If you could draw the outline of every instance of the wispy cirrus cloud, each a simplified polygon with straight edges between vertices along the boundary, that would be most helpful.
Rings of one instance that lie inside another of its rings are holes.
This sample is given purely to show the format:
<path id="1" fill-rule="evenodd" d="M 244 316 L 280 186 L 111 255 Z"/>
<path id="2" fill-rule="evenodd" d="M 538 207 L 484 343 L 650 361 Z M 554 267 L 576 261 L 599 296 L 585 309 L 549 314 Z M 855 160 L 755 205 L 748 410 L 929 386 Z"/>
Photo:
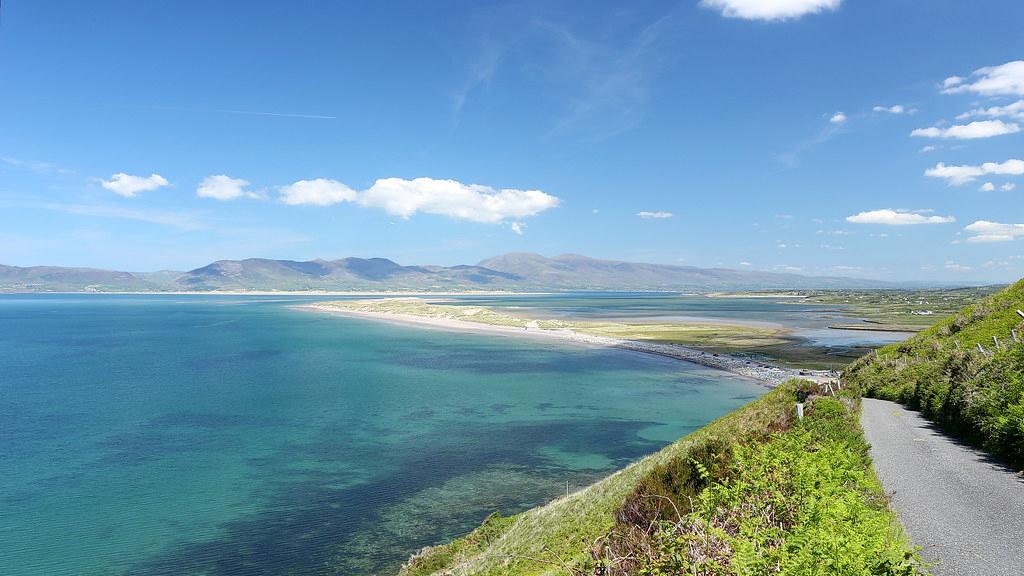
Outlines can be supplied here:
<path id="1" fill-rule="evenodd" d="M 671 218 L 675 215 L 671 212 L 665 211 L 640 211 L 635 215 L 644 219 L 666 219 Z"/>
<path id="2" fill-rule="evenodd" d="M 105 204 L 65 203 L 53 202 L 22 201 L 7 204 L 11 206 L 50 211 L 81 216 L 139 221 L 184 230 L 198 230 L 210 227 L 199 214 L 188 212 L 135 209 Z"/>
<path id="3" fill-rule="evenodd" d="M 336 120 L 337 116 L 297 113 L 275 112 L 247 110 L 226 109 L 222 111 L 230 114 L 260 116 L 307 119 L 321 119 Z"/>

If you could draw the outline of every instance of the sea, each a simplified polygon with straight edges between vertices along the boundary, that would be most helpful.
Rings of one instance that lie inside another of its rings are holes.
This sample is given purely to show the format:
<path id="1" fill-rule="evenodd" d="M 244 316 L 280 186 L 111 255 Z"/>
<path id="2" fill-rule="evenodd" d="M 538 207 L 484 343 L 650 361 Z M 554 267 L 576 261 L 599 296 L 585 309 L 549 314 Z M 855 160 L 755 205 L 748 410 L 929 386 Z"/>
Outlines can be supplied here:
<path id="1" fill-rule="evenodd" d="M 633 352 L 494 334 L 463 333 L 328 315 L 295 308 L 317 298 L 184 295 L 41 295 L 0 295 L 0 574 L 11 576 L 394 574 L 411 552 L 467 533 L 494 510 L 510 515 L 579 489 L 758 397 L 767 390 L 755 382 L 701 366 Z M 474 297 L 456 300 L 569 317 L 721 317 L 780 323 L 806 321 L 808 312 L 777 303 L 669 295 L 571 295 Z"/>

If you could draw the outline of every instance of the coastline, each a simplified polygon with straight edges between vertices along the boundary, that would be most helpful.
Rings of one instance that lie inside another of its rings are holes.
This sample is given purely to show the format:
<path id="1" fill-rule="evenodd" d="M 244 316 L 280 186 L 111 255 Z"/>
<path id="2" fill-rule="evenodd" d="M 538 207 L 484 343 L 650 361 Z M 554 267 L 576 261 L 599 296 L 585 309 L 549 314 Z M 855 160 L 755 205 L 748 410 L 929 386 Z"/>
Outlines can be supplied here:
<path id="1" fill-rule="evenodd" d="M 436 329 L 464 332 L 468 331 L 519 337 L 533 337 L 583 345 L 613 348 L 665 357 L 718 369 L 749 379 L 772 388 L 794 377 L 828 379 L 828 374 L 823 371 L 804 371 L 776 366 L 760 361 L 731 355 L 714 353 L 677 344 L 622 339 L 586 334 L 568 329 L 522 328 L 496 325 L 470 321 L 403 314 L 343 309 L 322 302 L 292 306 L 296 309 L 345 317 L 358 318 Z"/>

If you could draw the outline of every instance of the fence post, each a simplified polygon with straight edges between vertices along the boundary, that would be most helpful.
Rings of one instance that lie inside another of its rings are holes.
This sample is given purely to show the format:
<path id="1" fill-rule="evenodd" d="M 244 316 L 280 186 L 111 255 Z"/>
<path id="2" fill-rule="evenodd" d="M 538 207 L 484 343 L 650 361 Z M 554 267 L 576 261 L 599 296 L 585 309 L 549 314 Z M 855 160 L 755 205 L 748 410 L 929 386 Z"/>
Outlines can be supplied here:
<path id="1" fill-rule="evenodd" d="M 1014 343 L 1019 342 L 1018 337 L 1016 329 L 1011 329 L 1011 336 Z"/>
<path id="2" fill-rule="evenodd" d="M 802 420 L 804 416 L 804 403 L 800 402 L 796 404 L 796 412 L 798 420 Z"/>

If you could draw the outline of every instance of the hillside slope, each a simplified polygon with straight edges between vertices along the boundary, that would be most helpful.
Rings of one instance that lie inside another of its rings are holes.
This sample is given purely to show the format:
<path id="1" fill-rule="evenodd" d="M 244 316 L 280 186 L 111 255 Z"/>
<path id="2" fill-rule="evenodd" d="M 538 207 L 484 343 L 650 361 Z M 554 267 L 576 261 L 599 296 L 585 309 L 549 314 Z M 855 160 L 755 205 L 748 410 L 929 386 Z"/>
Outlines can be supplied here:
<path id="1" fill-rule="evenodd" d="M 791 381 L 752 403 L 632 465 L 576 493 L 509 518 L 491 515 L 479 529 L 451 543 L 422 550 L 402 569 L 402 576 L 451 575 L 630 575 L 667 576 L 677 574 L 851 574 L 908 575 L 919 573 L 917 564 L 871 470 L 866 446 L 856 421 L 856 401 L 817 397 L 809 402 L 807 419 L 795 423 L 792 412 L 798 388 L 809 385 Z"/>
<path id="2" fill-rule="evenodd" d="M 973 441 L 988 451 L 1006 459 L 1019 469 L 1024 468 L 1024 319 L 1016 311 L 1024 309 L 1024 279 L 962 310 L 906 341 L 884 347 L 850 365 L 843 375 L 844 382 L 870 396 L 901 402 L 939 424 L 948 431 Z"/>

